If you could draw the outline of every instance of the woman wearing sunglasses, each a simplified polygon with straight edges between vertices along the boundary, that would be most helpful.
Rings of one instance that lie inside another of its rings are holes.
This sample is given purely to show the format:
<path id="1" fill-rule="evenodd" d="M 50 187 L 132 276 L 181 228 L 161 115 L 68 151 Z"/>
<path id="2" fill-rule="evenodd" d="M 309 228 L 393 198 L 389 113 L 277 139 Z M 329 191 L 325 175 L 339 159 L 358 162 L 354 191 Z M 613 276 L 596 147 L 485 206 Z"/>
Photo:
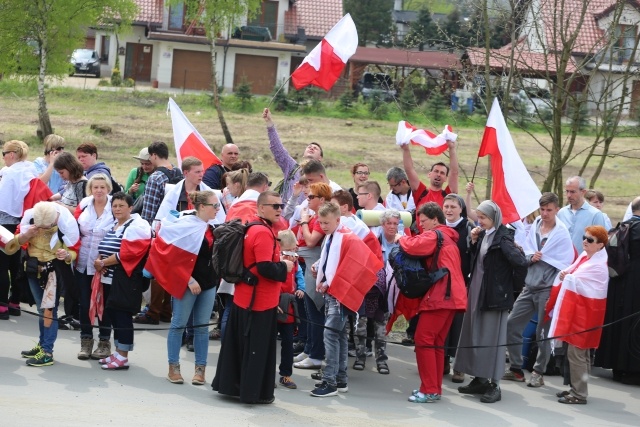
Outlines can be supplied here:
<path id="1" fill-rule="evenodd" d="M 606 308 L 606 301 L 609 279 L 607 262 L 608 258 L 605 248 L 608 241 L 608 233 L 603 226 L 587 226 L 583 236 L 583 252 L 573 264 L 559 273 L 547 303 L 546 310 L 552 319 L 549 329 L 549 337 L 557 336 L 558 341 L 562 341 L 569 367 L 569 378 L 567 378 L 565 367 L 565 385 L 570 385 L 570 390 L 557 393 L 558 402 L 565 404 L 586 404 L 588 393 L 587 385 L 590 368 L 590 349 L 598 347 L 603 329 L 598 326 L 603 324 Z"/>
<path id="2" fill-rule="evenodd" d="M 303 352 L 294 358 L 294 367 L 301 369 L 320 369 L 322 361 L 325 355 L 323 338 L 324 312 L 324 295 L 315 291 L 315 279 L 309 269 L 305 269 L 305 310 L 310 323 L 307 323 L 307 342 Z M 320 245 L 325 234 L 317 221 L 317 212 L 320 206 L 331 200 L 332 192 L 331 187 L 324 183 L 314 183 L 309 185 L 308 207 L 302 209 L 297 236 L 300 256 L 304 258 L 304 263 L 309 266 L 316 262 L 320 258 L 321 252 Z"/>
<path id="3" fill-rule="evenodd" d="M 195 247 L 194 243 L 199 240 L 200 244 L 191 273 L 188 277 L 173 277 L 180 272 L 174 271 L 172 276 L 164 278 L 153 272 L 160 285 L 172 295 L 173 314 L 167 340 L 169 371 L 167 379 L 174 384 L 181 384 L 185 381 L 181 375 L 179 356 L 183 333 L 190 315 L 193 311 L 195 364 L 195 373 L 192 381 L 192 385 L 203 385 L 205 381 L 205 372 L 208 350 L 208 325 L 215 300 L 216 290 L 219 280 L 211 264 L 214 238 L 212 226 L 207 223 L 215 218 L 221 206 L 217 197 L 212 190 L 190 192 L 188 196 L 195 209 L 184 213 L 174 222 L 163 220 L 158 236 L 162 240 L 165 231 L 179 238 L 173 245 L 184 248 L 185 243 Z M 167 259 L 167 255 L 174 253 L 169 250 L 164 257 L 152 247 L 147 265 L 162 263 L 189 263 L 192 258 L 191 254 L 183 250 L 175 251 L 190 259 Z M 159 241 L 155 241 L 156 249 Z"/>
<path id="4" fill-rule="evenodd" d="M 15 233 L 23 213 L 24 207 L 24 201 L 30 189 L 31 180 L 36 179 L 38 175 L 33 164 L 27 160 L 29 149 L 23 141 L 12 140 L 4 143 L 2 150 L 3 159 L 5 166 L 0 173 L 0 224 L 11 233 Z M 20 316 L 20 288 L 17 281 L 9 279 L 16 276 L 20 266 L 20 252 L 8 256 L 4 251 L 0 251 L 0 302 L 10 306 L 0 305 L 0 319 L 8 320 L 10 315 Z M 11 286 L 11 298 L 9 298 L 9 290 Z"/>

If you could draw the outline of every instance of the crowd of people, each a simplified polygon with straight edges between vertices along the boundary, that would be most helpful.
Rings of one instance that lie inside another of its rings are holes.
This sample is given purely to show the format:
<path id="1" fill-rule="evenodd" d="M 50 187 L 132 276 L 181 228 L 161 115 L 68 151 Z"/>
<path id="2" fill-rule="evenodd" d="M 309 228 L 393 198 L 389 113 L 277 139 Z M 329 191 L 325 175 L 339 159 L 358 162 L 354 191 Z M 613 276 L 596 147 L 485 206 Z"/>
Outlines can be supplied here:
<path id="1" fill-rule="evenodd" d="M 516 223 L 504 224 L 500 207 L 490 199 L 472 207 L 473 182 L 459 194 L 456 140 L 447 140 L 448 162 L 436 162 L 423 182 L 414 166 L 409 144 L 401 145 L 402 167 L 393 167 L 385 174 L 389 193 L 383 195 L 382 184 L 370 179 L 370 166 L 359 161 L 350 168 L 354 186 L 345 189 L 329 178 L 320 143 L 310 142 L 297 162 L 282 144 L 268 108 L 263 113 L 271 150 L 284 178 L 276 184 L 243 159 L 237 146 L 229 143 L 221 149 L 220 164 L 206 165 L 198 158 L 186 156 L 178 167 L 170 162 L 168 144 L 155 141 L 132 158 L 139 162 L 120 189 L 92 143 L 82 143 L 72 155 L 61 136 L 51 134 L 44 139 L 44 156 L 30 162 L 28 144 L 14 140 L 4 142 L 0 190 L 0 320 L 21 315 L 21 302 L 35 303 L 40 316 L 38 345 L 21 353 L 30 367 L 54 365 L 54 346 L 59 328 L 80 329 L 79 360 L 96 359 L 103 370 L 127 370 L 134 345 L 134 324 L 170 323 L 167 339 L 168 382 L 184 384 L 179 361 L 182 344 L 195 355 L 194 385 L 205 385 L 209 340 L 221 340 L 212 389 L 246 403 L 273 403 L 275 385 L 295 390 L 293 371 L 306 369 L 317 382 L 310 396 L 322 398 L 349 391 L 348 368 L 363 371 L 370 355 L 379 374 L 390 374 L 386 335 L 400 314 L 408 320 L 406 344 L 415 346 L 419 386 L 408 398 L 412 403 L 432 403 L 441 399 L 443 378 L 449 375 L 455 384 L 473 378 L 457 391 L 477 395 L 484 404 L 502 400 L 500 381 L 526 382 L 528 387 L 540 388 L 551 365 L 562 373 L 569 389 L 557 394 L 560 404 L 587 404 L 590 365 L 613 369 L 613 380 L 640 385 L 639 331 L 630 315 L 639 312 L 640 233 L 640 196 L 631 202 L 627 220 L 631 224 L 629 255 L 634 262 L 625 274 L 609 279 L 606 249 L 612 222 L 601 210 L 605 195 L 587 188 L 583 177 L 570 177 L 565 183 L 566 206 L 561 206 L 558 194 L 542 193 L 538 211 Z M 398 251 L 421 260 L 426 271 L 444 271 L 421 297 L 409 298 L 400 291 L 392 259 Z M 214 264 L 221 251 L 239 250 L 242 270 L 237 279 Z M 222 235 L 236 225 L 240 223 L 241 243 L 237 248 L 222 247 Z M 524 342 L 536 342 L 535 362 L 527 381 Z M 218 323 L 209 332 L 209 322 L 217 316 Z M 61 299 L 65 316 L 57 317 Z M 276 356 L 280 338 L 280 364 Z"/>

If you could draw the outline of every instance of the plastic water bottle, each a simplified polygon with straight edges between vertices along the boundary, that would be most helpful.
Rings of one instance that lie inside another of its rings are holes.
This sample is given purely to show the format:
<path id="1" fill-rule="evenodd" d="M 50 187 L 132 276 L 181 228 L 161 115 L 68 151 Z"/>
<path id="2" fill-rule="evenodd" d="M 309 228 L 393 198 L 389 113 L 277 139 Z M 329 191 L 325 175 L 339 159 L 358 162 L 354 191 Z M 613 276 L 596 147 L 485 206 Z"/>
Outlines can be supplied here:
<path id="1" fill-rule="evenodd" d="M 399 219 L 398 230 L 398 234 L 404 235 L 404 229 L 405 229 L 402 218 Z"/>

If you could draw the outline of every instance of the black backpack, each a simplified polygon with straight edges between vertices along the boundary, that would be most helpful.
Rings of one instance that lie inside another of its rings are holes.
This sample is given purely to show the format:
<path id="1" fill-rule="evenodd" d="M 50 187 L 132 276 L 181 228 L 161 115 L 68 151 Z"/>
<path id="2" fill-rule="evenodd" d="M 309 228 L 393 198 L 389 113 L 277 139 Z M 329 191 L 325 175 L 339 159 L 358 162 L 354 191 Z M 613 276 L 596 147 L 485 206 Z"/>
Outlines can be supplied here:
<path id="1" fill-rule="evenodd" d="M 608 255 L 608 261 L 609 277 L 613 278 L 621 276 L 625 274 L 629 268 L 631 263 L 629 249 L 631 237 L 631 230 L 633 226 L 637 221 L 627 221 L 623 222 L 619 222 L 615 228 L 609 230 L 608 237 L 608 242 L 605 247 Z"/>
<path id="2" fill-rule="evenodd" d="M 436 269 L 439 253 L 443 244 L 443 236 L 440 231 L 436 230 L 437 238 L 437 247 L 432 260 L 430 271 L 425 271 L 424 264 L 425 257 L 413 257 L 402 250 L 399 246 L 392 248 L 387 259 L 393 269 L 393 274 L 398 288 L 401 294 L 410 299 L 421 298 L 428 292 L 431 287 L 446 275 L 448 275 L 448 282 L 446 294 L 446 298 L 450 298 L 451 282 L 451 277 L 447 268 L 442 268 Z"/>
<path id="3" fill-rule="evenodd" d="M 255 263 L 245 268 L 243 261 L 243 250 L 245 234 L 249 228 L 255 225 L 267 226 L 261 221 L 254 221 L 243 224 L 240 219 L 235 219 L 215 228 L 213 232 L 215 238 L 213 246 L 212 262 L 214 270 L 220 278 L 230 283 L 237 283 L 241 281 L 250 285 L 257 285 L 257 277 L 248 271 L 255 266 Z M 274 251 L 275 249 L 275 237 L 274 235 Z"/>
<path id="4" fill-rule="evenodd" d="M 159 167 L 155 169 L 165 174 L 168 179 L 168 184 L 176 184 L 181 181 L 184 177 L 180 169 L 178 168 L 174 168 L 170 170 L 168 168 L 164 167 Z"/>

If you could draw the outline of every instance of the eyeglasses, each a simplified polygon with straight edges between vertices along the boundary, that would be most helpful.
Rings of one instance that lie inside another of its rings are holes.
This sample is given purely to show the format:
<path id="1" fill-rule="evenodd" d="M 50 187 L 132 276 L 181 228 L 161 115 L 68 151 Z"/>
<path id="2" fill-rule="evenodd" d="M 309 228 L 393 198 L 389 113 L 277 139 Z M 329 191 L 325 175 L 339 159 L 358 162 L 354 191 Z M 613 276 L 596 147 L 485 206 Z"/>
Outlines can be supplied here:
<path id="1" fill-rule="evenodd" d="M 588 243 L 592 243 L 596 242 L 596 240 L 595 238 L 584 235 L 583 236 L 583 242 L 585 239 Z"/>
<path id="2" fill-rule="evenodd" d="M 218 209 L 220 207 L 220 203 L 209 204 L 207 203 L 202 203 L 202 205 L 207 206 L 211 206 L 215 209 Z"/>
<path id="3" fill-rule="evenodd" d="M 320 198 L 321 196 L 309 194 L 307 197 L 308 200 L 313 200 L 317 198 Z"/>
<path id="4" fill-rule="evenodd" d="M 64 151 L 64 147 L 57 147 L 53 150 L 56 151 Z"/>
<path id="5" fill-rule="evenodd" d="M 392 188 L 392 189 L 397 187 L 401 185 L 402 183 L 402 181 L 401 181 L 399 182 L 398 182 L 394 184 L 389 183 L 389 187 Z"/>
<path id="6" fill-rule="evenodd" d="M 367 195 L 371 194 L 369 193 L 357 193 L 358 196 Z"/>
<path id="7" fill-rule="evenodd" d="M 8 152 L 2 151 L 2 155 L 3 157 L 10 153 L 15 153 L 15 151 L 6 151 Z"/>
<path id="8" fill-rule="evenodd" d="M 355 175 L 368 176 L 370 175 L 370 172 L 368 171 L 357 171 L 356 170 Z"/>
<path id="9" fill-rule="evenodd" d="M 284 209 L 285 205 L 284 203 L 274 203 L 270 204 L 261 204 L 264 206 L 269 206 L 276 210 L 280 209 L 280 210 Z"/>

